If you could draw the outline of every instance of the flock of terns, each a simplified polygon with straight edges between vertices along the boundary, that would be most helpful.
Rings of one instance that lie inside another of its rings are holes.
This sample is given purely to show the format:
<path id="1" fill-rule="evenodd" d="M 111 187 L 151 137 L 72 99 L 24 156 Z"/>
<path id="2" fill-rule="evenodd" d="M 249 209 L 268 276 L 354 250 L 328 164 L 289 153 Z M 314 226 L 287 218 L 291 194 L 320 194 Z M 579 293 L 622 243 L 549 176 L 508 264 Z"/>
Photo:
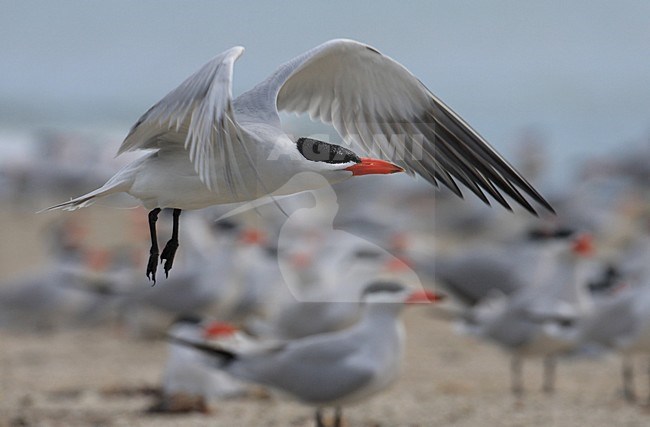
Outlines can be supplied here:
<path id="1" fill-rule="evenodd" d="M 316 426 L 325 426 L 323 410 L 334 407 L 334 426 L 342 425 L 342 407 L 386 389 L 398 377 L 405 339 L 400 315 L 404 307 L 439 302 L 435 312 L 462 325 L 464 331 L 498 344 L 512 355 L 512 391 L 522 395 L 522 358 L 533 356 L 544 358 L 546 392 L 554 390 L 555 361 L 562 355 L 614 349 L 625 355 L 624 395 L 632 400 L 630 356 L 650 352 L 650 272 L 645 261 L 650 249 L 650 221 L 644 212 L 633 218 L 640 224 L 614 255 L 597 257 L 601 226 L 613 221 L 570 217 L 571 197 L 553 204 L 559 214 L 504 158 L 403 66 L 368 45 L 349 40 L 331 40 L 283 64 L 270 77 L 234 99 L 232 93 L 233 67 L 244 48 L 234 47 L 215 57 L 154 105 L 134 125 L 118 151 L 149 150 L 125 166 L 98 189 L 46 210 L 82 208 L 111 193 L 126 193 L 138 199 L 148 212 L 149 253 L 144 273 L 125 255 L 100 277 L 77 270 L 80 254 L 69 238 L 75 222 L 69 219 L 59 242 L 58 260 L 44 275 L 61 286 L 44 288 L 34 277 L 18 286 L 24 293 L 0 294 L 0 304 L 20 314 L 23 308 L 47 300 L 50 307 L 74 306 L 75 315 L 90 321 L 108 306 L 117 307 L 137 329 L 148 310 L 179 317 L 167 333 L 170 350 L 164 377 L 164 398 L 156 409 L 172 410 L 179 395 L 208 399 L 240 393 L 251 383 L 275 389 L 315 408 Z M 378 177 L 356 181 L 359 175 L 388 175 L 402 172 L 419 176 L 432 185 L 447 187 L 436 203 L 450 203 L 455 221 L 469 208 L 443 196 L 461 195 L 460 183 L 485 203 L 495 202 L 511 210 L 508 198 L 536 216 L 541 205 L 544 220 L 512 215 L 507 221 L 486 219 L 472 223 L 477 236 L 495 229 L 513 231 L 461 246 L 462 250 L 444 250 L 444 235 L 430 241 L 408 228 L 432 229 L 433 218 L 421 217 L 416 204 L 432 198 L 433 191 L 395 176 L 383 178 L 381 190 L 367 191 L 366 183 Z M 286 135 L 280 124 L 279 111 L 306 113 L 313 119 L 332 124 L 349 148 L 310 138 Z M 230 203 L 241 203 L 263 214 L 256 225 L 226 213 Z M 159 222 L 172 224 L 169 239 L 163 247 L 158 240 Z M 145 273 L 155 287 L 133 286 Z M 166 280 L 157 280 L 158 264 L 162 262 Z"/>

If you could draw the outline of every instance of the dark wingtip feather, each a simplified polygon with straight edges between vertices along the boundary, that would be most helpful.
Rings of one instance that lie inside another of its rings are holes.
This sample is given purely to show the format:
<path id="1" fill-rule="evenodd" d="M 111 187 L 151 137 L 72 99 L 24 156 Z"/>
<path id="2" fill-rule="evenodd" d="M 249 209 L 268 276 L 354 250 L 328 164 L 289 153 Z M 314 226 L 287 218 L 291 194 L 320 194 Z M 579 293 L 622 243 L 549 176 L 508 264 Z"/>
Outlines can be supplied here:
<path id="1" fill-rule="evenodd" d="M 553 207 L 551 206 L 549 202 L 547 202 L 540 194 L 539 198 L 534 199 L 539 203 L 548 211 L 554 215 L 557 215 L 557 213 Z"/>
<path id="2" fill-rule="evenodd" d="M 516 186 L 551 213 L 556 213 L 551 205 L 521 176 L 517 170 L 513 167 L 476 132 L 448 107 L 432 95 L 433 107 L 427 114 L 432 121 L 442 127 L 445 133 L 459 144 L 455 149 L 461 150 L 453 154 L 462 154 L 469 156 L 467 160 L 478 162 L 474 166 L 483 173 L 487 174 L 487 181 L 491 187 L 493 183 L 530 213 L 537 217 L 537 212 L 515 187 Z M 492 194 L 492 189 L 486 187 L 485 182 L 478 181 L 485 190 Z M 502 205 L 504 201 L 502 197 L 496 197 L 497 201 Z M 513 209 L 504 206 L 508 211 Z M 441 141 L 446 141 L 444 136 Z"/>

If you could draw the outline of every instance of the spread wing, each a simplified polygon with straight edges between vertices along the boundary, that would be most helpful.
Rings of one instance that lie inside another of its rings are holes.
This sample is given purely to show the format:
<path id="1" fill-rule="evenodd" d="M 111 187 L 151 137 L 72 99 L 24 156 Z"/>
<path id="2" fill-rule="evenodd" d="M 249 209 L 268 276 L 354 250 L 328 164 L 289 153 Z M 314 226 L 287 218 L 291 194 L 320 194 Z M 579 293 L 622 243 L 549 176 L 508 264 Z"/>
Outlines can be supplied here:
<path id="1" fill-rule="evenodd" d="M 224 183 L 228 186 L 227 191 L 237 192 L 237 182 L 242 182 L 237 166 L 237 155 L 243 148 L 241 141 L 241 130 L 234 118 L 232 103 L 232 80 L 234 63 L 244 51 L 244 47 L 233 47 L 212 59 L 147 111 L 134 125 L 119 149 L 118 154 L 139 149 L 157 148 L 164 149 L 176 145 L 184 146 L 201 180 L 212 190 L 216 192 L 225 191 Z"/>
<path id="2" fill-rule="evenodd" d="M 411 173 L 417 173 L 435 185 L 440 182 L 462 197 L 456 181 L 462 183 L 485 202 L 489 204 L 485 191 L 506 208 L 511 209 L 502 194 L 506 194 L 535 215 L 535 211 L 522 192 L 551 211 L 551 207 L 537 191 L 467 123 L 433 94 L 412 74 L 400 64 L 367 45 L 349 40 L 331 40 L 282 65 L 266 82 L 266 90 L 275 95 L 276 109 L 300 113 L 309 113 L 310 117 L 333 125 L 346 142 L 357 144 L 373 154 L 398 164 Z"/>

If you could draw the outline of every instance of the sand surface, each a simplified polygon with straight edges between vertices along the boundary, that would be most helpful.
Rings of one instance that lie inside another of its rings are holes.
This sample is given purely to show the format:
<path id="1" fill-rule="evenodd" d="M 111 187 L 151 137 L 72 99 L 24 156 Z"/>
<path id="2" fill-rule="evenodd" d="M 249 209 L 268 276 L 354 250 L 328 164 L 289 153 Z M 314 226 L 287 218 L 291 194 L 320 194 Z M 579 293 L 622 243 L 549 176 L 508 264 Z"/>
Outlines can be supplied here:
<path id="1" fill-rule="evenodd" d="M 558 370 L 557 392 L 550 396 L 541 392 L 541 364 L 535 360 L 525 363 L 526 396 L 518 401 L 509 393 L 508 356 L 497 348 L 456 333 L 450 324 L 434 317 L 427 307 L 408 309 L 405 318 L 408 333 L 407 350 L 402 377 L 389 391 L 361 404 L 346 409 L 347 426 L 641 426 L 650 425 L 650 412 L 644 406 L 626 404 L 620 396 L 620 360 L 613 355 L 596 359 L 574 359 L 561 361 Z M 0 427 L 23 426 L 312 426 L 312 409 L 275 396 L 268 398 L 253 397 L 233 399 L 214 403 L 212 415 L 148 415 L 144 411 L 154 400 L 147 390 L 158 386 L 166 352 L 166 342 L 130 339 L 114 327 L 103 326 L 97 328 L 34 334 L 0 331 Z M 0 270 L 2 280 L 22 274 L 45 260 L 45 250 L 39 236 L 46 223 L 57 218 L 49 216 L 33 217 L 31 211 L 10 211 L 0 210 L 3 237 L 0 241 Z M 123 212 L 109 214 L 93 208 L 84 214 L 100 240 L 119 242 L 127 233 L 110 227 Z M 645 365 L 640 365 L 638 382 L 640 394 L 645 397 L 646 390 Z"/>

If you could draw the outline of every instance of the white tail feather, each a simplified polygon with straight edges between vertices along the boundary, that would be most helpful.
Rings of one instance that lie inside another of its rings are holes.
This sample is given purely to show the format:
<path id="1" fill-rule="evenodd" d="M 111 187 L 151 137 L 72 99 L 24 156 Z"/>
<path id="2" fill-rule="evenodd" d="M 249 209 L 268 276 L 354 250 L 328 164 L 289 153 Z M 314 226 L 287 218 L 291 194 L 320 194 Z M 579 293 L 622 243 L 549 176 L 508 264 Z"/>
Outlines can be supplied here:
<path id="1" fill-rule="evenodd" d="M 123 186 L 121 185 L 113 185 L 109 187 L 105 186 L 79 197 L 70 200 L 70 201 L 62 203 L 49 207 L 38 212 L 39 213 L 57 210 L 75 211 L 74 210 L 87 207 L 94 203 L 96 199 L 112 194 L 124 191 Z"/>

